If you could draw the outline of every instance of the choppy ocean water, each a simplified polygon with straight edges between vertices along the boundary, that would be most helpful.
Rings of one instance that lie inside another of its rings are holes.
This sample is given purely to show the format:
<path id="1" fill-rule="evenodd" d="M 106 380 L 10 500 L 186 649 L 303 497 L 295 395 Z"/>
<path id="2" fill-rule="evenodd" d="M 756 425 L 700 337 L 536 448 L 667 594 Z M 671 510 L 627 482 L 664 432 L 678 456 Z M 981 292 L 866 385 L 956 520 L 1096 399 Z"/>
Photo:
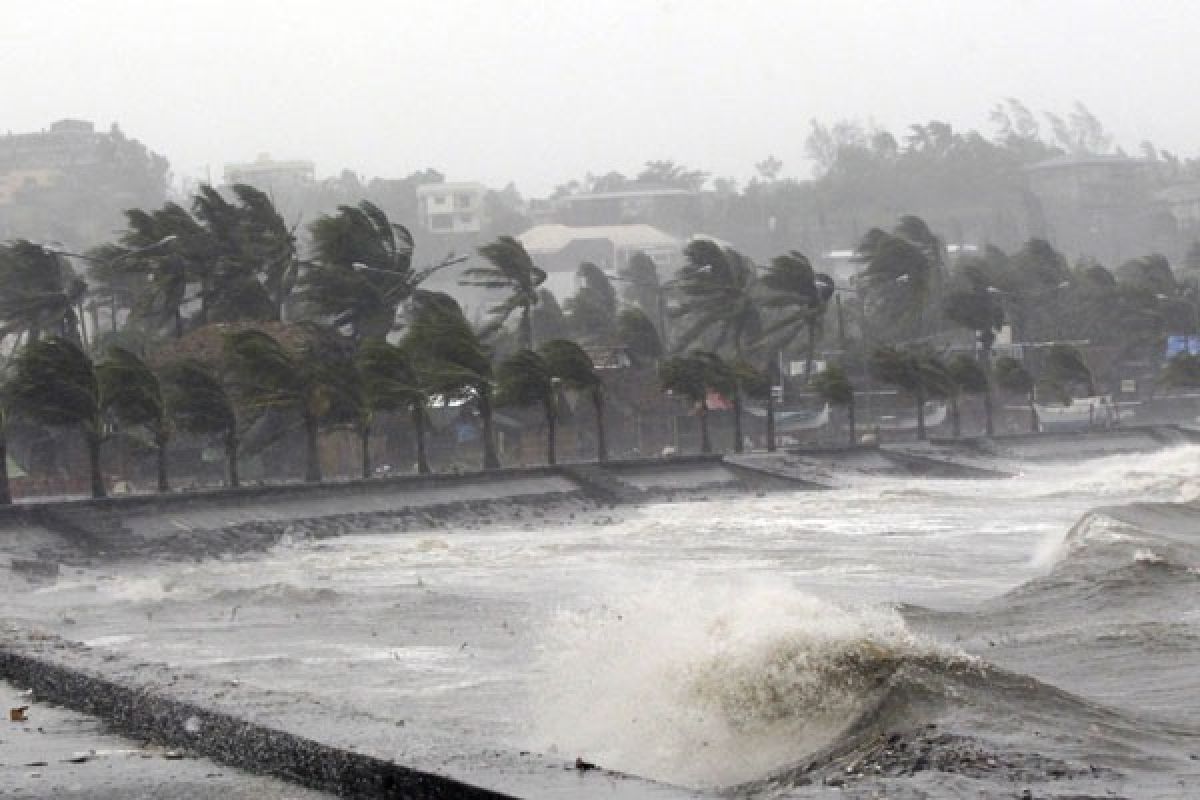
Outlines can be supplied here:
<path id="1" fill-rule="evenodd" d="M 57 583 L 5 596 L 6 614 L 92 644 L 343 709 L 358 709 L 381 725 L 403 720 L 408 750 L 396 758 L 432 768 L 484 750 L 551 752 L 690 787 L 727 789 L 748 796 L 823 796 L 830 786 L 859 797 L 1010 797 L 1172 797 L 1200 796 L 1200 557 L 1200 513 L 1187 504 L 1200 492 L 1200 448 L 1184 447 L 1151 454 L 1027 466 L 1018 477 L 996 481 L 947 481 L 871 477 L 833 491 L 713 496 L 706 500 L 579 514 L 569 519 L 524 517 L 480 529 L 361 535 L 283 545 L 265 554 L 190 564 L 168 563 L 65 571 Z"/>

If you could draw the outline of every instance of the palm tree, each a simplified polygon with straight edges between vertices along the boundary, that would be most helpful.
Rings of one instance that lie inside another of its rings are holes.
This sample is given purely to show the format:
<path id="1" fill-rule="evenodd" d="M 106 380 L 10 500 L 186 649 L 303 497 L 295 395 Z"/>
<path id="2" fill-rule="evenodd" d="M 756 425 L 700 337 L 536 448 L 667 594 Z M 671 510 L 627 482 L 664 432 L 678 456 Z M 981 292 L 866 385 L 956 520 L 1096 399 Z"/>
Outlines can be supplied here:
<path id="1" fill-rule="evenodd" d="M 1046 352 L 1045 364 L 1046 380 L 1065 386 L 1076 384 L 1082 384 L 1088 396 L 1093 396 L 1097 393 L 1093 375 L 1080 351 L 1073 346 L 1055 342 Z"/>
<path id="2" fill-rule="evenodd" d="M 694 239 L 684 249 L 686 264 L 679 270 L 676 285 L 684 299 L 673 315 L 688 319 L 689 325 L 678 338 L 678 347 L 688 346 L 702 336 L 710 337 L 714 351 L 727 344 L 731 347 L 735 360 L 742 360 L 747 343 L 758 339 L 762 330 L 762 321 L 758 302 L 754 295 L 755 271 L 754 264 L 733 249 L 721 247 L 709 239 Z M 732 390 L 736 452 L 742 452 L 742 394 L 740 386 L 735 384 Z"/>
<path id="3" fill-rule="evenodd" d="M 421 386 L 417 372 L 404 348 L 382 340 L 370 339 L 360 345 L 356 358 L 364 399 L 363 417 L 360 429 L 362 453 L 362 474 L 365 479 L 370 476 L 369 440 L 374 413 L 382 411 L 395 412 L 407 410 L 411 416 L 416 438 L 417 472 L 426 475 L 430 472 L 426 451 L 425 432 L 427 394 Z"/>
<path id="4" fill-rule="evenodd" d="M 309 308 L 318 315 L 332 317 L 332 327 L 350 326 L 355 342 L 370 338 L 382 339 L 394 328 L 397 309 L 410 299 L 426 278 L 434 272 L 457 261 L 453 258 L 423 270 L 415 270 L 412 263 L 414 240 L 407 228 L 391 222 L 382 210 L 365 199 L 356 206 L 340 206 L 335 215 L 323 215 L 309 226 L 317 258 L 304 275 L 304 297 Z"/>
<path id="5" fill-rule="evenodd" d="M 709 388 L 720 390 L 735 384 L 735 379 L 729 367 L 714 352 L 694 351 L 682 356 L 677 356 L 664 360 L 659 367 L 660 383 L 664 390 L 681 394 L 690 402 L 698 415 L 701 431 L 701 452 L 707 454 L 712 452 L 711 438 L 709 434 L 707 396 Z M 735 435 L 740 436 L 740 430 L 735 430 Z"/>
<path id="6" fill-rule="evenodd" d="M 617 296 L 608 275 L 593 263 L 585 262 L 578 269 L 579 290 L 565 301 L 565 309 L 576 337 L 580 340 L 595 344 L 606 345 L 611 344 L 616 334 L 617 322 Z"/>
<path id="7" fill-rule="evenodd" d="M 619 313 L 617 323 L 617 338 L 636 366 L 657 362 L 662 356 L 665 349 L 658 330 L 651 319 L 641 310 L 635 308 L 626 308 Z"/>
<path id="8" fill-rule="evenodd" d="M 1035 382 L 1032 376 L 1018 360 L 1008 357 L 1001 357 L 995 363 L 994 374 L 997 385 L 1006 391 L 1023 396 L 1029 404 L 1030 414 L 1030 431 L 1035 433 L 1039 430 L 1038 416 L 1034 399 L 1034 392 Z"/>
<path id="9" fill-rule="evenodd" d="M 298 352 L 294 352 L 264 331 L 249 329 L 229 334 L 226 339 L 226 357 L 239 397 L 248 410 L 256 414 L 274 411 L 295 414 L 300 418 L 305 434 L 305 481 L 320 482 L 322 477 L 319 455 L 319 432 L 323 425 L 348 422 L 358 414 L 361 388 L 346 343 L 330 330 L 310 323 L 305 331 L 307 340 Z"/>
<path id="10" fill-rule="evenodd" d="M 797 250 L 773 259 L 761 282 L 770 291 L 763 304 L 767 307 L 779 310 L 782 314 L 766 326 L 763 336 L 774 339 L 779 347 L 785 346 L 803 330 L 807 336 L 805 379 L 811 380 L 817 342 L 821 324 L 835 291 L 834 280 L 827 274 L 814 272 L 809 260 Z"/>
<path id="11" fill-rule="evenodd" d="M 631 255 L 625 268 L 619 271 L 618 275 L 623 282 L 623 299 L 630 305 L 638 309 L 653 321 L 660 337 L 665 341 L 668 333 L 662 326 L 666 323 L 663 318 L 664 304 L 664 288 L 660 281 L 657 267 L 652 258 L 642 251 L 637 251 Z"/>
<path id="12" fill-rule="evenodd" d="M 143 427 L 151 435 L 156 451 L 157 473 L 157 489 L 160 493 L 169 491 L 167 460 L 167 447 L 173 431 L 164 396 L 163 386 L 154 371 L 137 355 L 121 347 L 111 347 L 105 361 L 95 367 L 104 407 L 123 425 Z"/>
<path id="13" fill-rule="evenodd" d="M 239 487 L 238 454 L 239 440 L 238 421 L 234 399 L 225 384 L 200 361 L 184 360 L 168 366 L 164 371 L 164 384 L 166 404 L 170 415 L 179 428 L 191 434 L 222 437 L 225 451 L 227 468 L 227 484 L 233 488 Z"/>
<path id="14" fill-rule="evenodd" d="M 946 374 L 948 378 L 950 407 L 953 437 L 957 439 L 961 434 L 961 419 L 960 398 L 962 394 L 982 395 L 985 399 L 990 399 L 990 385 L 987 373 L 979 361 L 964 354 L 959 354 L 951 359 L 946 365 Z M 991 403 L 987 402 L 988 425 L 986 429 L 987 435 L 992 436 L 991 415 Z"/>
<path id="15" fill-rule="evenodd" d="M 102 415 L 104 406 L 93 362 L 76 342 L 62 337 L 31 341 L 17 354 L 14 377 L 7 387 L 12 410 L 43 425 L 78 429 L 83 436 L 88 452 L 93 497 L 100 498 L 107 494 L 100 464 L 100 449 L 105 433 Z"/>
<path id="16" fill-rule="evenodd" d="M 133 209 L 126 211 L 127 229 L 120 237 L 121 244 L 126 250 L 127 257 L 123 257 L 117 272 L 141 277 L 139 290 L 133 300 L 133 310 L 135 318 L 149 322 L 154 330 L 169 326 L 174 338 L 182 338 L 184 331 L 183 308 L 187 301 L 188 286 L 193 283 L 206 286 L 210 280 L 212 247 L 208 233 L 183 207 L 169 202 L 162 209 L 152 212 Z M 200 316 L 203 320 L 207 312 L 208 295 L 202 291 L 199 298 L 201 306 Z M 168 250 L 157 250 L 154 245 L 169 239 L 174 243 Z"/>
<path id="17" fill-rule="evenodd" d="M 414 297 L 414 314 L 404 340 L 404 348 L 411 356 L 422 382 L 430 391 L 448 397 L 466 397 L 472 400 L 481 420 L 483 428 L 483 469 L 494 469 L 500 466 L 496 449 L 493 416 L 492 366 L 487 350 L 467 320 L 457 301 L 447 294 L 421 290 Z"/>
<path id="18" fill-rule="evenodd" d="M 555 295 L 548 289 L 542 288 L 537 291 L 539 299 L 532 312 L 532 324 L 541 339 L 548 340 L 563 338 L 570 336 L 570 326 L 568 320 Z"/>
<path id="19" fill-rule="evenodd" d="M 871 354 L 869 368 L 876 379 L 895 386 L 911 396 L 915 404 L 918 440 L 924 441 L 926 437 L 924 406 L 929 396 L 943 396 L 949 391 L 944 365 L 938 360 L 926 354 L 889 347 L 880 347 Z"/>
<path id="20" fill-rule="evenodd" d="M 903 236 L 872 229 L 864 237 L 857 249 L 856 259 L 865 265 L 864 273 L 872 311 L 883 319 L 884 324 L 893 329 L 903 338 L 921 337 L 925 332 L 925 309 L 932 286 L 934 267 L 923 249 Z"/>
<path id="21" fill-rule="evenodd" d="M 979 280 L 974 280 L 965 287 L 951 291 L 945 298 L 943 311 L 948 319 L 976 334 L 980 346 L 979 363 L 984 372 L 984 382 L 988 383 L 987 373 L 991 370 L 991 356 L 997 333 L 1004 324 L 1004 314 L 1002 306 L 988 285 Z M 989 388 L 983 392 L 985 407 L 986 434 L 990 436 L 994 433 L 992 400 Z"/>
<path id="22" fill-rule="evenodd" d="M 517 342 L 520 349 L 532 350 L 534 343 L 534 334 L 532 324 L 532 308 L 539 302 L 538 289 L 546 280 L 546 273 L 535 265 L 522 244 L 511 236 L 501 236 L 494 241 L 479 248 L 479 252 L 492 266 L 468 268 L 459 285 L 495 289 L 507 289 L 510 295 L 490 310 L 495 319 L 488 331 L 498 330 L 515 311 L 520 311 Z"/>
<path id="23" fill-rule="evenodd" d="M 857 442 L 856 429 L 856 411 L 853 387 L 845 371 L 838 364 L 830 364 L 813 379 L 812 387 L 819 397 L 830 406 L 846 408 L 847 413 L 848 437 L 850 446 L 854 446 Z"/>
<path id="24" fill-rule="evenodd" d="M 545 416 L 546 430 L 547 464 L 556 465 L 556 435 L 559 410 L 558 386 L 545 359 L 539 354 L 530 350 L 520 350 L 501 363 L 497 371 L 497 402 L 502 405 L 530 406 L 541 405 Z"/>
<path id="25" fill-rule="evenodd" d="M 33 341 L 47 333 L 69 339 L 79 344 L 83 343 L 79 312 L 80 305 L 88 292 L 86 283 L 74 275 L 68 264 L 56 253 L 26 240 L 19 239 L 0 247 L 0 338 L 11 335 L 24 336 L 27 341 Z"/>
<path id="26" fill-rule="evenodd" d="M 296 282 L 299 264 L 294 229 L 289 228 L 268 194 L 252 186 L 236 183 L 231 189 L 238 198 L 240 215 L 238 237 L 242 253 L 254 272 L 261 274 L 263 286 L 274 307 L 274 320 L 282 320 L 285 303 Z"/>
<path id="27" fill-rule="evenodd" d="M 553 379 L 560 381 L 562 387 L 569 390 L 588 393 L 593 406 L 596 428 L 596 458 L 600 463 L 608 460 L 605 412 L 605 391 L 603 382 L 597 373 L 591 358 L 577 343 L 558 338 L 545 343 L 540 349 L 540 354 L 544 359 Z"/>

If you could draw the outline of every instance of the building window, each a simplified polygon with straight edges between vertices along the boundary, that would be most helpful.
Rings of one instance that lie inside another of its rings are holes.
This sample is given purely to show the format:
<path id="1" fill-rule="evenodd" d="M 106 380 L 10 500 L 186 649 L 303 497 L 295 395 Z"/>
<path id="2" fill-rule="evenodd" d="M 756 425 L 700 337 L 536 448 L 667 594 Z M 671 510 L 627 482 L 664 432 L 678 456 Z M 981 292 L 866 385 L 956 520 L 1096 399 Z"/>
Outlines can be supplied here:
<path id="1" fill-rule="evenodd" d="M 430 228 L 433 230 L 449 230 L 453 228 L 453 214 L 432 214 L 430 217 Z"/>
<path id="2" fill-rule="evenodd" d="M 455 207 L 458 209 L 464 209 L 472 207 L 472 195 L 468 193 L 464 193 L 460 192 L 455 195 Z"/>

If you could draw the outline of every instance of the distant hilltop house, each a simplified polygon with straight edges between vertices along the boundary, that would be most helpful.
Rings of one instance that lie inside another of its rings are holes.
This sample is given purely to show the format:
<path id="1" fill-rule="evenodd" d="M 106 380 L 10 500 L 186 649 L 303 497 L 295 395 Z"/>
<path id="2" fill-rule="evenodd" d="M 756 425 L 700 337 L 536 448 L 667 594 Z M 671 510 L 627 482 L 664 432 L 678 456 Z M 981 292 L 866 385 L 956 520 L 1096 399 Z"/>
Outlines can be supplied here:
<path id="1" fill-rule="evenodd" d="M 485 225 L 484 201 L 488 190 L 483 184 L 475 182 L 445 182 L 419 185 L 416 189 L 420 227 L 427 231 L 438 234 L 456 234 L 479 233 Z"/>
<path id="2" fill-rule="evenodd" d="M 696 208 L 701 193 L 690 189 L 631 183 L 617 190 L 568 194 L 545 201 L 535 210 L 535 220 L 539 222 L 553 222 L 580 226 L 617 225 L 637 223 L 666 224 L 673 228 L 687 219 L 688 213 Z"/>
<path id="3" fill-rule="evenodd" d="M 224 168 L 224 181 L 226 185 L 247 184 L 269 193 L 273 190 L 287 188 L 314 183 L 315 172 L 314 162 L 306 160 L 274 160 L 268 154 L 262 153 L 252 162 L 226 164 Z"/>
<path id="4" fill-rule="evenodd" d="M 101 146 L 105 136 L 96 133 L 91 121 L 64 119 L 53 123 L 48 130 L 34 133 L 8 134 L 0 138 L 0 205 L 13 203 L 22 189 L 51 186 L 67 173 L 95 166 L 102 159 Z"/>

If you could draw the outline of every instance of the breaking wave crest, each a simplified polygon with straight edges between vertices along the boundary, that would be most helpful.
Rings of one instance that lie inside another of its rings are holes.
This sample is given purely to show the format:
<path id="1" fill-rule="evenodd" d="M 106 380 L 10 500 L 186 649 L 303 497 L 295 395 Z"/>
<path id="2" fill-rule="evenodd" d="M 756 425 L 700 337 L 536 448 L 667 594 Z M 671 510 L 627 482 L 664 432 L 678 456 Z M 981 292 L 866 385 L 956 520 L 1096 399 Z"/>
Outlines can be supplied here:
<path id="1" fill-rule="evenodd" d="M 757 580 L 747 584 L 686 583 L 632 586 L 607 605 L 581 612 L 561 614 L 549 632 L 542 663 L 548 677 L 533 709 L 540 746 L 597 761 L 605 766 L 690 786 L 725 786 L 757 778 L 830 744 L 863 711 L 874 706 L 894 674 L 907 663 L 971 663 L 964 657 L 911 633 L 894 610 L 844 609 L 781 584 Z"/>

